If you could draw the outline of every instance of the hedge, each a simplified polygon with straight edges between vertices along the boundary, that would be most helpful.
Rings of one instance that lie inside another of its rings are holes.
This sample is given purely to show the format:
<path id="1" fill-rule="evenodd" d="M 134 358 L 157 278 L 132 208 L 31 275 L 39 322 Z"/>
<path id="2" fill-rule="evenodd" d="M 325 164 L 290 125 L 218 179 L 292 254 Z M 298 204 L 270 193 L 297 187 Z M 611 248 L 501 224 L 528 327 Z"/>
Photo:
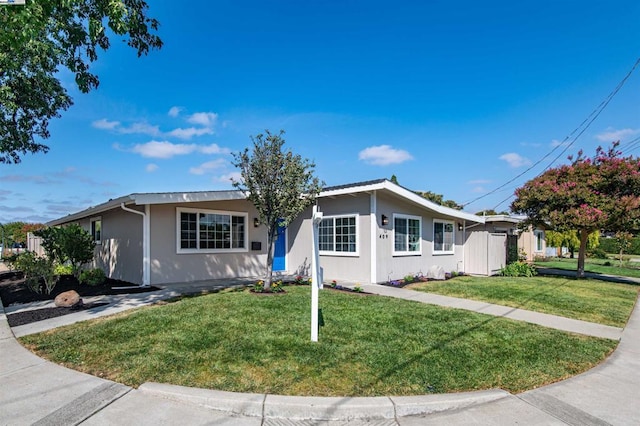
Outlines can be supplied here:
<path id="1" fill-rule="evenodd" d="M 599 243 L 598 247 L 608 253 L 613 254 L 617 254 L 618 250 L 616 246 L 616 242 L 615 238 L 606 238 L 602 237 L 599 239 Z M 640 237 L 635 237 L 632 241 L 631 248 L 624 254 L 629 254 L 640 255 Z"/>

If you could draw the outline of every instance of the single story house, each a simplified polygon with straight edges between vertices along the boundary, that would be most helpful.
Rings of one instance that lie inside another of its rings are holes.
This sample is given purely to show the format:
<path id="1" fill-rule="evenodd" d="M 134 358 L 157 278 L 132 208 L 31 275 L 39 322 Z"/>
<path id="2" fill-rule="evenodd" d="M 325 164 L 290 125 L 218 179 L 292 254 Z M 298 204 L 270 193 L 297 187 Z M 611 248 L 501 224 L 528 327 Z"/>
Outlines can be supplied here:
<path id="1" fill-rule="evenodd" d="M 469 233 L 467 243 L 466 250 L 474 250 L 474 254 L 468 254 L 469 262 L 467 266 L 467 272 L 482 275 L 492 275 L 497 273 L 505 264 L 522 257 L 528 262 L 532 262 L 536 257 L 545 256 L 546 248 L 546 243 L 544 230 L 538 228 L 534 229 L 530 227 L 524 230 L 518 226 L 525 218 L 524 216 L 510 215 L 489 215 L 484 217 L 484 223 L 473 225 L 472 229 L 468 228 Z M 506 247 L 506 256 L 500 252 L 500 247 Z"/>
<path id="2" fill-rule="evenodd" d="M 241 190 L 178 193 L 134 193 L 49 222 L 49 226 L 77 223 L 92 233 L 96 243 L 94 267 L 102 268 L 109 277 L 145 285 L 227 278 L 264 276 L 267 255 L 267 228 L 259 224 L 257 211 Z M 438 205 L 386 179 L 325 188 L 315 202 L 324 216 L 319 228 L 319 254 L 325 280 L 339 280 L 363 283 L 378 283 L 412 274 L 426 274 L 434 265 L 450 272 L 483 273 L 487 268 L 478 267 L 476 238 L 472 238 L 473 228 L 486 225 L 484 217 Z M 309 275 L 312 243 L 311 207 L 285 228 L 281 228 L 275 249 L 274 272 Z M 505 246 L 497 248 L 505 260 Z"/>

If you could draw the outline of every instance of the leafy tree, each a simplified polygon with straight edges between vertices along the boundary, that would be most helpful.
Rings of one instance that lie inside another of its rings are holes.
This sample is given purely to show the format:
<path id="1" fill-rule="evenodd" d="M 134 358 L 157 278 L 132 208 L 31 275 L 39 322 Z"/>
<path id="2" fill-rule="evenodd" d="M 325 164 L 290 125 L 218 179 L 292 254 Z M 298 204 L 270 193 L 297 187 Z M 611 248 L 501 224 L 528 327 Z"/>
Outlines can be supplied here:
<path id="1" fill-rule="evenodd" d="M 36 231 L 35 234 L 42 237 L 42 246 L 47 255 L 51 260 L 60 264 L 64 264 L 68 262 L 71 266 L 73 275 L 78 279 L 80 274 L 82 265 L 91 262 L 94 256 L 94 250 L 95 244 L 90 233 L 77 224 L 72 224 L 62 227 L 50 227 Z"/>
<path id="2" fill-rule="evenodd" d="M 615 243 L 618 250 L 620 266 L 623 267 L 623 256 L 625 252 L 628 252 L 632 245 L 633 237 L 633 233 L 626 231 L 618 231 L 615 235 Z"/>
<path id="3" fill-rule="evenodd" d="M 397 178 L 395 174 L 393 174 L 390 179 L 391 182 L 397 185 L 399 185 Z"/>
<path id="4" fill-rule="evenodd" d="M 476 215 L 480 216 L 484 216 L 503 215 L 509 215 L 509 212 L 505 211 L 497 212 L 496 210 L 492 209 L 485 209 L 487 210 L 483 210 L 476 213 Z"/>
<path id="5" fill-rule="evenodd" d="M 458 210 L 462 210 L 463 206 L 459 204 L 453 200 L 444 200 L 444 196 L 442 194 L 438 194 L 430 191 L 421 192 L 423 191 L 415 191 L 415 193 L 435 203 L 443 206 L 452 208 Z"/>
<path id="6" fill-rule="evenodd" d="M 549 230 L 544 233 L 548 247 L 556 247 L 559 249 L 562 247 L 566 247 L 570 253 L 570 256 L 573 260 L 575 251 L 579 249 L 580 243 L 577 232 L 573 230 L 562 232 Z M 596 230 L 589 234 L 587 242 L 587 249 L 590 250 L 597 248 L 599 244 L 600 231 Z"/>
<path id="7" fill-rule="evenodd" d="M 10 222 L 2 225 L 2 229 L 7 247 L 11 247 L 15 243 L 26 243 L 27 239 L 27 233 L 45 226 L 41 224 L 31 224 L 20 221 Z"/>
<path id="8" fill-rule="evenodd" d="M 86 93 L 99 86 L 98 76 L 90 72 L 90 64 L 98 59 L 98 49 L 107 50 L 110 45 L 109 34 L 126 38 L 128 45 L 137 51 L 138 56 L 146 55 L 150 49 L 162 47 L 162 42 L 159 37 L 149 32 L 157 30 L 159 22 L 146 16 L 147 4 L 141 0 L 27 0 L 26 5 L 13 7 L 0 7 L 0 163 L 18 163 L 25 153 L 48 152 L 48 147 L 35 139 L 45 139 L 50 136 L 48 128 L 49 121 L 71 106 L 73 102 L 69 94 L 60 81 L 58 71 L 62 66 L 74 74 L 76 83 L 81 92 Z"/>
<path id="9" fill-rule="evenodd" d="M 240 169 L 242 182 L 233 182 L 234 187 L 247 192 L 247 197 L 255 206 L 258 212 L 260 223 L 266 225 L 268 237 L 266 275 L 264 286 L 265 291 L 271 290 L 274 254 L 274 244 L 279 226 L 286 226 L 290 223 L 312 204 L 324 185 L 314 174 L 315 164 L 306 159 L 302 159 L 300 155 L 295 155 L 289 150 L 283 151 L 284 140 L 282 136 L 284 131 L 274 134 L 267 130 L 265 134 L 259 134 L 251 139 L 253 143 L 253 149 L 251 153 L 247 147 L 243 152 L 234 153 L 234 165 Z"/>
<path id="10" fill-rule="evenodd" d="M 577 277 L 584 277 L 584 262 L 589 234 L 597 230 L 613 232 L 637 229 L 640 225 L 640 160 L 636 157 L 622 157 L 615 142 L 607 151 L 599 147 L 593 158 L 584 157 L 581 151 L 570 165 L 564 165 L 548 170 L 516 190 L 516 197 L 511 206 L 512 211 L 527 215 L 527 222 L 535 225 L 546 223 L 553 229 L 561 232 L 576 230 L 580 241 L 577 271 Z"/>

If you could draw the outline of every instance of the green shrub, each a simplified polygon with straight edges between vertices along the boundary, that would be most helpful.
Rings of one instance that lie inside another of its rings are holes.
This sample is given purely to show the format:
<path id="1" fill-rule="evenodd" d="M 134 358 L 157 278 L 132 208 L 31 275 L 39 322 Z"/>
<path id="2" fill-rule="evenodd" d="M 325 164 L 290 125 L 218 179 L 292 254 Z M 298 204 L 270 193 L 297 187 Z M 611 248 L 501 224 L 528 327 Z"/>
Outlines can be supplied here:
<path id="1" fill-rule="evenodd" d="M 589 257 L 593 258 L 602 259 L 607 259 L 607 252 L 601 248 L 599 247 L 592 250 L 588 252 Z"/>
<path id="2" fill-rule="evenodd" d="M 29 289 L 34 292 L 40 294 L 44 293 L 49 295 L 57 283 L 58 276 L 55 273 L 53 262 L 48 258 L 39 256 L 32 252 L 26 252 L 19 255 L 15 261 L 15 268 L 23 272 L 25 277 L 25 282 Z"/>
<path id="3" fill-rule="evenodd" d="M 503 276 L 512 277 L 529 277 L 536 276 L 537 272 L 534 266 L 522 261 L 513 262 L 504 267 L 500 270 L 499 275 Z"/>
<path id="4" fill-rule="evenodd" d="M 57 264 L 54 269 L 55 274 L 60 276 L 61 275 L 72 275 L 73 273 L 73 268 L 69 265 L 63 265 Z"/>
<path id="5" fill-rule="evenodd" d="M 106 276 L 103 270 L 98 268 L 94 269 L 85 270 L 81 272 L 79 280 L 81 284 L 86 284 L 90 286 L 95 286 L 103 284 L 106 280 Z"/>
<path id="6" fill-rule="evenodd" d="M 600 238 L 599 243 L 599 248 L 603 250 L 607 253 L 618 254 L 619 250 L 616 244 L 616 238 Z M 634 237 L 631 242 L 631 248 L 625 251 L 625 253 L 630 254 L 640 255 L 640 237 Z"/>

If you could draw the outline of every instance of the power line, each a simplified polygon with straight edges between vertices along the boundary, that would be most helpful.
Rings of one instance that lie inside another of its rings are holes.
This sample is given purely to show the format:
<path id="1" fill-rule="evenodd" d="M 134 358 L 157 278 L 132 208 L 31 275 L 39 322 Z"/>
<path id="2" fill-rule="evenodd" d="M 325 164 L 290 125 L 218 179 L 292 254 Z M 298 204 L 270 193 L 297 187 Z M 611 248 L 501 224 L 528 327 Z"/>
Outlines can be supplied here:
<path id="1" fill-rule="evenodd" d="M 622 79 L 611 93 L 591 112 L 587 118 L 558 144 L 549 152 L 521 173 L 494 189 L 463 204 L 463 208 L 494 193 L 512 183 L 530 171 L 547 158 L 563 145 L 564 148 L 537 176 L 543 173 L 551 167 L 577 140 L 590 126 L 598 117 L 624 85 L 640 63 L 640 58 L 638 58 L 626 76 Z M 577 134 L 570 143 L 566 142 L 577 132 Z M 501 202 L 498 206 L 513 196 L 512 195 Z"/>

